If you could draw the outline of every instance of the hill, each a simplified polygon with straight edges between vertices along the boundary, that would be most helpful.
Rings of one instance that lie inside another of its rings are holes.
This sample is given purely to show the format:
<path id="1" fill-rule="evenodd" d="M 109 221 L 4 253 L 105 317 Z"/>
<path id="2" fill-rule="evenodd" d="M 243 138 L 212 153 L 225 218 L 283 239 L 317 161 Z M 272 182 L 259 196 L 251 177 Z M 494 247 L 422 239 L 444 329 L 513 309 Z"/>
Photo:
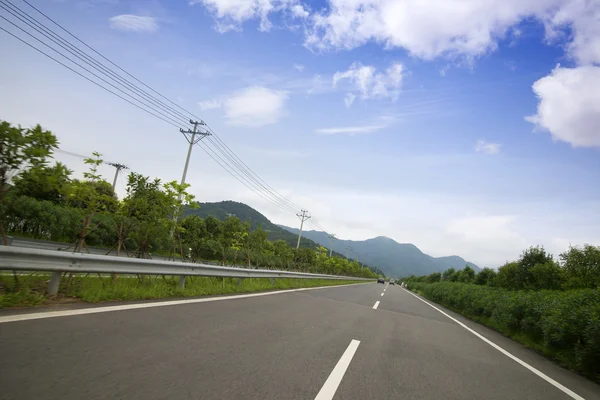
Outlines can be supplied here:
<path id="1" fill-rule="evenodd" d="M 387 276 L 398 277 L 429 274 L 435 272 L 442 272 L 448 268 L 463 269 L 467 264 L 477 271 L 481 269 L 474 264 L 468 262 L 459 256 L 433 257 L 424 253 L 413 244 L 405 243 L 399 243 L 388 237 L 381 236 L 362 241 L 338 240 L 334 242 L 334 251 L 345 252 L 348 246 L 352 249 L 351 257 L 360 254 L 360 261 L 372 265 L 378 266 Z M 329 246 L 328 233 L 319 231 L 305 231 L 302 235 L 324 246 Z M 297 235 L 299 229 L 279 226 Z"/>
<path id="2" fill-rule="evenodd" d="M 199 208 L 195 209 L 186 209 L 185 215 L 196 215 L 203 218 L 211 216 L 221 220 L 225 220 L 230 216 L 234 216 L 238 218 L 243 222 L 248 221 L 251 225 L 251 229 L 255 229 L 259 226 L 268 233 L 268 239 L 272 241 L 279 240 L 284 240 L 290 246 L 295 248 L 297 244 L 298 233 L 293 233 L 288 230 L 273 223 L 261 213 L 246 204 L 233 201 L 223 201 L 212 203 L 198 203 Z M 303 235 L 300 245 L 302 247 L 317 249 L 321 245 Z M 344 255 L 334 251 L 333 256 L 344 257 Z M 367 262 L 365 266 L 371 266 Z M 380 273 L 383 271 L 375 271 Z"/>

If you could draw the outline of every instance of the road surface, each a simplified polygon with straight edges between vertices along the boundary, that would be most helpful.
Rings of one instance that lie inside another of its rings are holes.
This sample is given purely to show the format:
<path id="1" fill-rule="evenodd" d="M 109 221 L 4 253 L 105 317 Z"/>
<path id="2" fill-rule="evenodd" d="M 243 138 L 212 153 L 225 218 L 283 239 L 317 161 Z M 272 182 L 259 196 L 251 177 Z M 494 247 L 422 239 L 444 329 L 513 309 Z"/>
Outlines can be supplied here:
<path id="1" fill-rule="evenodd" d="M 400 287 L 372 283 L 367 284 L 261 295 L 232 296 L 199 301 L 193 300 L 165 306 L 164 302 L 142 303 L 144 308 L 129 309 L 130 302 L 97 314 L 98 307 L 78 306 L 80 315 L 69 315 L 71 310 L 57 309 L 64 315 L 40 319 L 38 314 L 25 314 L 26 320 L 15 321 L 23 311 L 10 310 L 0 313 L 0 399 L 20 400 L 35 399 L 55 400 L 138 399 L 315 399 L 319 400 L 418 399 L 600 399 L 600 386 L 566 370 L 496 333 L 441 308 L 456 322 Z"/>

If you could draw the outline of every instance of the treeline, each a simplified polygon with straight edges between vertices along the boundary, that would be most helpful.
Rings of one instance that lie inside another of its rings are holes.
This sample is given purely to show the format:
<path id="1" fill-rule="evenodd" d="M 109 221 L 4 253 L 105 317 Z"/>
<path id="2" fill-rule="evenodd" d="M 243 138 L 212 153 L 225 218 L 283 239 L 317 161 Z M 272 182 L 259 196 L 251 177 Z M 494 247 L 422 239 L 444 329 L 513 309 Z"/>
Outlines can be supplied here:
<path id="1" fill-rule="evenodd" d="M 600 287 L 600 247 L 587 244 L 582 247 L 572 247 L 559 255 L 559 260 L 555 260 L 552 255 L 547 253 L 543 247 L 531 247 L 523 252 L 517 261 L 506 263 L 496 271 L 487 267 L 477 273 L 467 265 L 463 270 L 448 269 L 442 273 L 437 272 L 426 276 L 417 277 L 413 275 L 405 280 L 416 282 L 423 282 L 432 283 L 442 281 L 470 283 L 513 290 L 564 290 L 586 288 L 596 289 Z"/>
<path id="2" fill-rule="evenodd" d="M 600 382 L 600 247 L 586 245 L 582 247 L 572 247 L 560 255 L 558 262 L 541 247 L 533 247 L 523 252 L 518 261 L 506 263 L 496 271 L 486 268 L 476 274 L 469 268 L 457 271 L 451 269 L 421 277 L 410 277 L 405 279 L 410 289 L 418 291 L 427 298 L 493 328 L 514 339 L 557 360 L 563 365 Z"/>
<path id="3" fill-rule="evenodd" d="M 24 128 L 0 121 L 0 231 L 4 245 L 8 244 L 7 233 L 42 239 L 71 243 L 73 251 L 85 251 L 88 245 L 101 246 L 115 250 L 120 255 L 124 253 L 133 257 L 150 258 L 152 254 L 162 254 L 193 262 L 216 261 L 224 265 L 244 265 L 248 267 L 272 268 L 360 277 L 375 278 L 377 274 L 354 261 L 336 257 L 328 258 L 326 249 L 291 248 L 284 240 L 268 241 L 266 232 L 260 226 L 252 230 L 250 224 L 232 216 L 223 221 L 211 216 L 204 218 L 193 215 L 184 216 L 184 210 L 198 206 L 188 191 L 189 184 L 181 185 L 175 181 L 165 182 L 132 172 L 127 178 L 126 196 L 119 200 L 111 185 L 98 173 L 98 167 L 104 162 L 98 152 L 84 162 L 90 167 L 81 180 L 72 178 L 72 172 L 62 163 L 51 163 L 54 150 L 58 148 L 58 141 L 52 133 L 39 127 Z"/>

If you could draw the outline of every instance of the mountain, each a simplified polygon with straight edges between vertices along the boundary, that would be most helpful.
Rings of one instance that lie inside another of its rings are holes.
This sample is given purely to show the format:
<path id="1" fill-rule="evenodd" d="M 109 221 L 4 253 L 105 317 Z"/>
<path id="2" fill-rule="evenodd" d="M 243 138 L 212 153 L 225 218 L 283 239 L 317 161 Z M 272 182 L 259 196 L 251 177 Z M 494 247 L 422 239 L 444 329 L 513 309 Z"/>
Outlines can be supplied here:
<path id="1" fill-rule="evenodd" d="M 245 204 L 233 201 L 223 201 L 212 203 L 198 203 L 199 208 L 195 209 L 187 209 L 184 215 L 196 215 L 204 218 L 212 216 L 220 220 L 224 220 L 231 216 L 235 216 L 243 222 L 249 221 L 251 225 L 251 229 L 256 229 L 259 225 L 264 230 L 268 232 L 268 239 L 273 241 L 283 239 L 292 247 L 296 247 L 298 235 L 291 232 L 273 223 L 262 214 L 251 207 Z M 304 237 L 301 240 L 301 247 L 317 248 L 320 245 L 309 239 Z"/>
<path id="2" fill-rule="evenodd" d="M 381 236 L 362 241 L 340 240 L 334 241 L 334 250 L 346 254 L 347 248 L 351 248 L 352 254 L 347 254 L 351 257 L 355 257 L 359 254 L 360 261 L 380 268 L 387 276 L 400 277 L 415 275 L 424 275 L 436 272 L 442 272 L 448 268 L 463 269 L 467 264 L 477 272 L 480 268 L 458 256 L 434 257 L 425 254 L 414 245 L 406 243 L 399 243 L 388 237 Z M 327 232 L 314 231 L 304 231 L 303 236 L 326 247 L 331 246 Z M 298 229 L 283 226 L 279 226 L 297 235 Z"/>
<path id="3" fill-rule="evenodd" d="M 298 234 L 290 231 L 273 223 L 261 213 L 249 206 L 245 204 L 233 201 L 224 201 L 212 203 L 198 203 L 199 207 L 195 209 L 186 209 L 185 216 L 190 215 L 196 215 L 203 218 L 212 216 L 223 221 L 230 216 L 235 216 L 244 222 L 249 221 L 251 225 L 251 229 L 255 229 L 259 226 L 268 233 L 268 239 L 272 241 L 279 240 L 283 240 L 287 242 L 289 246 L 295 248 L 297 244 Z M 302 236 L 300 247 L 315 248 L 322 246 L 309 238 Z M 339 257 L 343 257 L 343 255 L 334 251 L 333 254 Z"/>
<path id="4" fill-rule="evenodd" d="M 360 253 L 360 261 L 370 266 L 375 266 L 388 276 L 398 277 L 429 274 L 433 272 L 441 272 L 449 268 L 462 269 L 467 264 L 477 271 L 479 267 L 457 256 L 452 256 L 435 258 L 423 253 L 415 245 L 398 243 L 392 239 L 382 236 L 362 241 L 338 240 L 334 241 L 334 255 L 344 257 L 346 253 L 346 247 L 352 247 L 352 253 L 347 254 L 351 258 L 356 258 L 356 253 Z M 285 240 L 292 248 L 296 246 L 298 234 L 298 229 L 277 225 L 273 223 L 261 213 L 246 204 L 233 201 L 224 201 L 213 203 L 198 203 L 199 208 L 186 210 L 185 215 L 197 215 L 203 218 L 210 216 L 223 220 L 232 215 L 243 221 L 249 221 L 253 230 L 260 225 L 263 230 L 267 231 L 269 240 Z M 330 244 L 327 232 L 311 231 L 303 231 L 301 242 L 301 247 L 315 248 L 322 246 L 329 248 Z"/>

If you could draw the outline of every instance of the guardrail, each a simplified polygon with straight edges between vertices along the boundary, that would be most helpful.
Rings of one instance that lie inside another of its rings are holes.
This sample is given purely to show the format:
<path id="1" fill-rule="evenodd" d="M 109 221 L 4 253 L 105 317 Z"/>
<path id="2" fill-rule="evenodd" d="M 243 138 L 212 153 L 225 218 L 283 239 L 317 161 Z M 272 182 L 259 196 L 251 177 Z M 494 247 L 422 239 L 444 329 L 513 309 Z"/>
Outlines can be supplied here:
<path id="1" fill-rule="evenodd" d="M 170 262 L 153 260 L 68 252 L 64 252 L 7 246 L 0 246 L 0 269 L 8 270 L 41 271 L 52 273 L 48 288 L 48 294 L 54 297 L 58 292 L 62 273 L 106 273 L 129 274 L 170 275 L 180 275 L 179 288 L 185 288 L 186 276 L 197 276 L 242 278 L 272 278 L 326 279 L 343 280 L 373 280 L 368 278 L 364 278 L 274 270 L 248 269 L 184 262 Z"/>

